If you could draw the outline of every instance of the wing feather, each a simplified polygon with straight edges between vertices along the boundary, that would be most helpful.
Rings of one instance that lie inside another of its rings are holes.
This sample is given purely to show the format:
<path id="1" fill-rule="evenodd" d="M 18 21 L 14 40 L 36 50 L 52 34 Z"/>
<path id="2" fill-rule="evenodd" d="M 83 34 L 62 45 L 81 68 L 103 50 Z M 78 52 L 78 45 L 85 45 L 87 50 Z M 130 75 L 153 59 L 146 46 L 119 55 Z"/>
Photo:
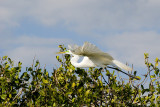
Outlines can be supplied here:
<path id="1" fill-rule="evenodd" d="M 94 53 L 92 51 L 94 50 L 93 46 L 95 45 L 92 46 L 89 42 L 86 42 L 82 45 L 84 46 L 72 45 L 68 45 L 68 47 L 72 52 L 73 53 L 77 55 L 81 55 L 89 53 Z M 95 50 L 94 52 L 96 52 Z M 90 48 L 91 48 L 91 49 L 90 50 Z"/>
<path id="2" fill-rule="evenodd" d="M 72 46 L 70 45 L 68 46 L 72 53 L 78 55 L 86 56 L 88 57 L 84 60 L 82 60 L 86 63 L 91 63 L 88 61 L 92 60 L 90 61 L 94 63 L 92 64 L 93 66 L 97 65 L 95 66 L 106 67 L 108 65 L 112 65 L 114 64 L 118 66 L 120 68 L 124 69 L 128 71 L 132 70 L 132 69 L 118 61 L 113 59 L 113 57 L 107 53 L 102 52 L 99 48 L 92 44 L 88 42 L 86 42 L 82 45 L 84 46 L 72 45 Z"/>
<path id="3" fill-rule="evenodd" d="M 88 42 L 85 42 L 83 46 L 82 47 L 82 52 L 86 54 L 89 54 L 102 52 L 99 48 L 92 44 Z"/>
<path id="4" fill-rule="evenodd" d="M 74 54 L 79 55 L 87 56 L 90 55 L 97 53 L 101 53 L 102 51 L 99 49 L 97 49 L 99 48 L 94 45 L 88 42 L 86 42 L 82 45 L 84 46 L 80 46 L 74 45 L 75 46 L 70 46 L 70 49 Z"/>
<path id="5" fill-rule="evenodd" d="M 75 45 L 70 47 L 70 49 L 72 52 L 73 53 L 77 55 L 87 56 L 90 60 L 91 60 L 98 66 L 104 66 L 108 65 L 112 63 L 113 57 L 107 53 L 102 52 L 99 48 L 92 44 L 88 42 L 86 42 L 82 45 L 84 46 L 79 46 Z"/>

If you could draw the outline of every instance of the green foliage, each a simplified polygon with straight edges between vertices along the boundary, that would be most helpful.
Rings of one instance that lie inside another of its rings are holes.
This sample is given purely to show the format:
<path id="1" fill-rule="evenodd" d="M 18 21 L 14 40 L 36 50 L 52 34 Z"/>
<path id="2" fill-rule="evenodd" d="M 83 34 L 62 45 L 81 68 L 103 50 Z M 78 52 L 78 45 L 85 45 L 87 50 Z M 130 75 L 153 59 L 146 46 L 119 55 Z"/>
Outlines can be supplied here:
<path id="1" fill-rule="evenodd" d="M 139 106 L 160 106 L 160 81 L 159 83 L 160 76 L 160 72 L 158 66 L 160 61 L 157 57 L 155 60 L 155 64 L 153 64 L 148 61 L 149 55 L 145 53 L 145 63 L 148 70 L 144 76 L 145 77 L 138 77 L 144 79 L 138 80 L 130 78 L 128 80 L 121 78 L 117 75 L 115 75 L 115 71 L 111 72 L 109 70 L 100 68 L 90 68 L 86 70 L 84 69 L 76 68 L 70 64 L 70 55 L 56 56 L 57 60 L 60 64 L 60 68 L 53 69 L 52 74 L 53 75 L 49 75 L 49 73 L 45 68 L 41 68 L 40 63 L 38 60 L 30 67 L 26 67 L 26 71 L 22 71 L 22 75 L 20 75 L 22 68 L 22 64 L 20 61 L 16 67 L 12 60 L 6 56 L 0 59 L 0 106 L 26 106 L 30 107 L 34 106 L 38 107 L 43 106 L 53 107 L 70 106 L 76 107 L 83 106 Z M 60 45 L 59 47 L 62 52 L 66 49 Z M 136 71 L 132 74 L 136 76 Z"/>

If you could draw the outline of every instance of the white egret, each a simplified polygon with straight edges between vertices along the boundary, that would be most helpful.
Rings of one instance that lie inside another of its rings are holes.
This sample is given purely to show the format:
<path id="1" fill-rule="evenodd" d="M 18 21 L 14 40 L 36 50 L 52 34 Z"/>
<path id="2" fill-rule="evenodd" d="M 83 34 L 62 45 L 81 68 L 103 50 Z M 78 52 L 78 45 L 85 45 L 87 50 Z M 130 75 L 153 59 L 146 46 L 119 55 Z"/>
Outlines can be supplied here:
<path id="1" fill-rule="evenodd" d="M 70 59 L 72 65 L 76 67 L 82 68 L 87 67 L 107 67 L 107 65 L 117 66 L 118 68 L 123 69 L 127 71 L 131 71 L 133 69 L 128 66 L 116 60 L 110 55 L 107 53 L 103 52 L 94 45 L 88 42 L 86 42 L 82 45 L 84 46 L 79 46 L 75 45 L 71 46 L 71 45 L 68 46 L 69 48 L 70 49 L 64 52 L 57 52 L 60 53 L 70 54 L 72 55 L 71 60 Z M 83 60 L 80 62 L 78 62 L 78 61 L 81 56 L 84 56 Z"/>

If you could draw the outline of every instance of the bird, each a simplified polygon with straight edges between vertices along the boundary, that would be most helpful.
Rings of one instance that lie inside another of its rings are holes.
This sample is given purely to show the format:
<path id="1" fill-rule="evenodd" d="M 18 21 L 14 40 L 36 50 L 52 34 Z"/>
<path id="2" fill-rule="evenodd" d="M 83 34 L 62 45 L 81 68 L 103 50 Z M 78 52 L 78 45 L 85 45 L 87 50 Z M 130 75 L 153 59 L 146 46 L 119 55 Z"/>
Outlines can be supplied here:
<path id="1" fill-rule="evenodd" d="M 70 60 L 71 64 L 76 67 L 82 68 L 93 67 L 103 67 L 103 68 L 108 66 L 109 65 L 120 68 L 121 69 L 128 71 L 132 71 L 132 68 L 124 64 L 119 61 L 114 59 L 110 54 L 102 51 L 96 46 L 89 42 L 83 42 L 85 43 L 81 46 L 75 45 L 68 45 L 68 47 L 69 49 L 63 52 L 58 52 L 58 54 L 62 54 L 62 53 L 66 54 L 70 54 L 72 56 Z M 80 58 L 80 57 L 84 57 L 82 61 L 80 62 L 78 62 Z"/>

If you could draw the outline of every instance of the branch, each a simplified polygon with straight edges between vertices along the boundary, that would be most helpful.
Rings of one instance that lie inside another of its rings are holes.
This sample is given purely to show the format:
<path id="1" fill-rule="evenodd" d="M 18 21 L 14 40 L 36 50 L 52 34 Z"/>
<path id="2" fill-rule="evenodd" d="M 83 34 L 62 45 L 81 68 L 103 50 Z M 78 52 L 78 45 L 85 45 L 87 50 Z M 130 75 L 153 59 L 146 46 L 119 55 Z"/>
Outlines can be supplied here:
<path id="1" fill-rule="evenodd" d="M 108 66 L 106 67 L 109 68 L 114 69 L 123 73 L 127 75 L 132 78 L 134 78 L 138 80 L 141 80 L 135 76 L 132 75 L 121 70 L 117 68 Z"/>
<path id="2" fill-rule="evenodd" d="M 105 79 L 103 75 L 102 76 L 103 77 L 105 84 L 106 82 L 109 86 L 109 84 Z"/>

